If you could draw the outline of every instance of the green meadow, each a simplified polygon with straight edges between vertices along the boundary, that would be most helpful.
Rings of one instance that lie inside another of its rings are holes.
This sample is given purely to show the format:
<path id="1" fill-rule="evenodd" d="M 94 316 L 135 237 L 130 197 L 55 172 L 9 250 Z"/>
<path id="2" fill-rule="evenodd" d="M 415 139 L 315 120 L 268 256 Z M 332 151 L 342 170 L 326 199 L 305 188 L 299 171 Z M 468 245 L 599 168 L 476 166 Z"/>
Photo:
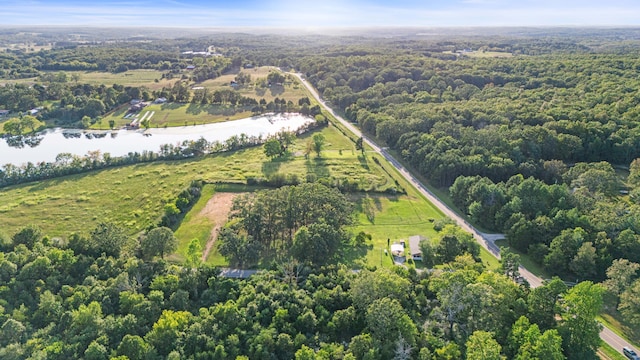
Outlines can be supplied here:
<path id="1" fill-rule="evenodd" d="M 356 179 L 366 188 L 382 191 L 395 185 L 390 176 L 372 161 L 359 162 L 355 146 L 332 126 L 321 130 L 327 141 L 321 159 L 312 154 L 307 159 L 303 154 L 311 133 L 300 136 L 291 147 L 291 155 L 282 159 L 270 160 L 264 154 L 262 146 L 238 151 L 185 160 L 147 163 L 106 169 L 92 172 L 19 185 L 0 189 L 0 226 L 7 234 L 12 234 L 25 225 L 32 224 L 40 226 L 50 237 L 65 237 L 74 232 L 88 232 L 100 221 L 112 221 L 127 227 L 133 235 L 158 220 L 166 203 L 171 200 L 194 179 L 201 179 L 207 182 L 246 183 L 248 178 L 268 178 L 277 174 L 288 176 L 294 175 L 303 181 L 310 176 L 316 179 Z"/>
<path id="2" fill-rule="evenodd" d="M 114 128 L 119 128 L 131 123 L 135 116 L 142 120 L 147 112 L 147 118 L 150 118 L 150 127 L 154 128 L 199 125 L 234 120 L 251 117 L 252 113 L 250 107 L 236 108 L 224 105 L 211 105 L 168 103 L 163 104 L 151 104 L 140 111 L 137 115 L 125 118 L 129 107 L 128 105 L 123 106 L 103 117 L 100 122 L 93 125 L 91 129 L 108 129 L 110 120 L 114 120 Z"/>

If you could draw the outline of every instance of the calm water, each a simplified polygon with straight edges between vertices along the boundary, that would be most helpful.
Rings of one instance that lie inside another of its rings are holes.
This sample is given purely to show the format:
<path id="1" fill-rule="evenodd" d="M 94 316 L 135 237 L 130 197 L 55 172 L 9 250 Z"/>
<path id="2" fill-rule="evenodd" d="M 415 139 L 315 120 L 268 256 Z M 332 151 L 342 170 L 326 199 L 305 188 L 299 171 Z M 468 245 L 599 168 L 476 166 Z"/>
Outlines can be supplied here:
<path id="1" fill-rule="evenodd" d="M 158 152 L 162 144 L 176 144 L 186 140 L 196 140 L 203 137 L 210 142 L 215 141 L 224 141 L 235 135 L 245 134 L 249 136 L 270 135 L 284 129 L 294 130 L 313 120 L 309 117 L 298 114 L 272 114 L 213 124 L 179 127 L 174 127 L 143 130 L 121 130 L 112 132 L 98 132 L 84 133 L 80 130 L 56 129 L 49 130 L 41 134 L 42 140 L 39 145 L 32 147 L 27 145 L 22 148 L 10 147 L 4 139 L 0 139 L 0 166 L 9 163 L 20 165 L 27 162 L 54 162 L 57 155 L 61 153 L 69 153 L 77 155 L 85 155 L 90 151 L 99 150 L 103 153 L 110 153 L 112 157 L 123 156 L 130 152 L 141 152 L 145 150 Z M 142 133 L 152 134 L 147 137 Z M 92 134 L 96 134 L 103 137 L 96 137 Z"/>

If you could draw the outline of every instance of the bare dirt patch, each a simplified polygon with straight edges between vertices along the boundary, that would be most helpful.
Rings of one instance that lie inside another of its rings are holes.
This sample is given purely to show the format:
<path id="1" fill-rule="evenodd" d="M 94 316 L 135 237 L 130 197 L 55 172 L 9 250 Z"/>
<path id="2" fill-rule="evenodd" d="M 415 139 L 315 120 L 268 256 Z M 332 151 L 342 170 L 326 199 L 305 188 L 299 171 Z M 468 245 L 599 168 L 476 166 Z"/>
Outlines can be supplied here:
<path id="1" fill-rule="evenodd" d="M 233 193 L 218 192 L 213 195 L 198 215 L 198 217 L 204 217 L 209 219 L 214 224 L 203 252 L 202 259 L 203 263 L 206 260 L 217 238 L 220 229 L 227 222 L 229 213 L 233 203 L 233 199 L 239 194 Z"/>

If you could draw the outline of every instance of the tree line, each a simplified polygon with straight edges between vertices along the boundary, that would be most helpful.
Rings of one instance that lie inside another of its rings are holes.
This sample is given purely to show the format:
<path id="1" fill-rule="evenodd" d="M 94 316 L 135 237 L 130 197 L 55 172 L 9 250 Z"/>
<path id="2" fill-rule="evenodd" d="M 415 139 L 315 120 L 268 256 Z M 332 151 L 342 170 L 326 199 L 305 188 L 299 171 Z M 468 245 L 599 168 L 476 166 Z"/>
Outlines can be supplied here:
<path id="1" fill-rule="evenodd" d="M 89 152 L 85 157 L 66 153 L 57 154 L 55 162 L 39 162 L 35 164 L 31 162 L 19 165 L 5 164 L 0 169 L 0 187 L 47 179 L 86 172 L 110 167 L 128 165 L 139 163 L 155 161 L 178 160 L 253 147 L 263 144 L 267 140 L 261 136 L 247 136 L 245 133 L 231 137 L 223 142 L 217 141 L 210 142 L 203 138 L 196 140 L 186 140 L 178 144 L 163 144 L 158 151 L 131 152 L 126 155 L 118 157 L 98 151 Z M 296 136 L 326 125 L 326 121 L 308 123 L 295 131 Z M 23 146 L 27 143 L 35 142 L 37 147 L 38 138 L 17 136 L 13 138 Z"/>

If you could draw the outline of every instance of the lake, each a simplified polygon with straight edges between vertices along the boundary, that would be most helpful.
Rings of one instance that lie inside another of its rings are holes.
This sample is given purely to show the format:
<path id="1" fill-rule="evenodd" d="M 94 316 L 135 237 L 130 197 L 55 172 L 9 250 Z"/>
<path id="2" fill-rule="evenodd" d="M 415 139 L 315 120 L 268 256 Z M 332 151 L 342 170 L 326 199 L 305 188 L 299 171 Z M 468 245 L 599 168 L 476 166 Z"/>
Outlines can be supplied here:
<path id="1" fill-rule="evenodd" d="M 176 144 L 186 140 L 196 140 L 202 137 L 210 142 L 217 141 L 223 142 L 235 135 L 245 134 L 249 136 L 261 136 L 265 137 L 287 129 L 293 131 L 314 120 L 305 115 L 293 114 L 270 114 L 238 120 L 211 124 L 180 127 L 154 128 L 143 130 L 91 131 L 62 129 L 58 128 L 47 130 L 39 134 L 40 143 L 32 147 L 26 144 L 23 148 L 10 147 L 5 139 L 0 139 L 0 166 L 10 163 L 18 166 L 28 162 L 36 163 L 41 162 L 54 162 L 58 154 L 67 153 L 82 156 L 89 152 L 98 150 L 102 153 L 110 153 L 114 158 L 133 152 L 149 151 L 158 152 L 162 144 Z"/>

